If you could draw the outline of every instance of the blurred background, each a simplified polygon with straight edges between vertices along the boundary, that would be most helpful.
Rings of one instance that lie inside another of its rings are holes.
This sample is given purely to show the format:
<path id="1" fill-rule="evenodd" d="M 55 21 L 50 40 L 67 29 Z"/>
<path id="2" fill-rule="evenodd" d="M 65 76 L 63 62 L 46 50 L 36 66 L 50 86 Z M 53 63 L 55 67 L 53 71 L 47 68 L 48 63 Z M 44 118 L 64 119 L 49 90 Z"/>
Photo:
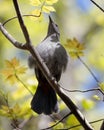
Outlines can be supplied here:
<path id="1" fill-rule="evenodd" d="M 67 39 L 73 39 L 74 37 L 80 42 L 85 45 L 84 56 L 80 58 L 88 65 L 91 70 L 95 75 L 100 82 L 103 82 L 104 78 L 104 19 L 104 13 L 100 10 L 88 0 L 59 0 L 54 6 L 57 12 L 51 14 L 54 20 L 58 25 L 60 30 L 61 36 L 60 40 L 63 45 L 65 44 Z M 84 65 L 77 59 L 71 59 L 70 57 L 70 61 L 67 68 L 66 72 L 62 76 L 60 83 L 63 87 L 69 90 L 74 90 L 76 89 L 81 90 L 85 90 L 98 87 L 97 83 L 94 78 Z M 72 92 L 66 92 L 68 96 L 72 98 L 72 99 L 79 108 L 86 118 L 90 121 L 98 120 L 99 119 L 104 118 L 104 107 L 103 96 L 100 92 L 96 91 L 84 93 Z M 0 73 L 0 89 L 6 94 L 7 92 L 9 96 L 8 100 L 11 107 L 16 103 L 26 106 L 30 109 L 30 102 L 32 97 L 30 93 L 22 86 L 19 83 L 11 85 L 8 81 L 7 83 L 4 76 Z M 5 67 L 5 59 L 10 60 L 16 57 L 19 59 L 21 64 L 28 67 L 27 62 L 28 57 L 29 53 L 25 51 L 16 48 L 3 36 L 0 31 L 0 71 Z M 25 126 L 23 129 L 28 130 L 31 128 L 31 130 L 37 129 L 36 130 L 47 127 L 51 124 L 56 120 L 60 119 L 69 112 L 69 111 L 63 102 L 59 98 L 60 111 L 58 115 L 54 115 L 50 117 L 43 115 L 38 115 L 33 113 L 26 117 L 19 118 L 20 123 L 25 119 L 29 118 L 33 114 L 34 116 Z M 35 46 L 43 40 L 46 35 L 47 31 L 48 23 L 48 16 L 44 14 L 44 18 L 41 20 L 35 20 L 28 17 L 24 17 L 24 20 L 29 32 L 31 38 L 34 45 Z M 0 22 L 4 23 L 3 22 L 12 17 L 16 15 L 15 12 L 12 1 L 8 0 L 0 0 L 0 6 L 1 4 L 0 13 Z M 5 27 L 9 32 L 14 37 L 21 43 L 25 43 L 25 41 L 18 23 L 17 19 L 14 19 L 6 24 Z M 34 92 L 36 88 L 37 82 L 34 75 L 34 71 L 28 69 L 26 73 L 20 79 Z M 23 14 L 30 14 L 34 7 L 30 4 L 29 0 L 18 0 L 22 13 Z M 4 116 L 0 116 L 0 130 L 7 130 L 12 129 L 11 124 L 11 119 Z M 78 123 L 73 116 L 69 116 L 71 117 L 66 118 L 63 123 L 58 125 L 57 128 L 69 127 L 78 124 Z M 98 122 L 93 124 L 94 130 L 99 130 L 102 122 Z M 104 0 L 96 0 L 97 3 L 104 9 Z M 5 104 L 5 102 L 1 94 L 0 101 L 0 107 Z M 82 128 L 74 128 L 74 130 L 82 130 Z M 99 100 L 94 97 L 95 95 L 99 97 Z"/>

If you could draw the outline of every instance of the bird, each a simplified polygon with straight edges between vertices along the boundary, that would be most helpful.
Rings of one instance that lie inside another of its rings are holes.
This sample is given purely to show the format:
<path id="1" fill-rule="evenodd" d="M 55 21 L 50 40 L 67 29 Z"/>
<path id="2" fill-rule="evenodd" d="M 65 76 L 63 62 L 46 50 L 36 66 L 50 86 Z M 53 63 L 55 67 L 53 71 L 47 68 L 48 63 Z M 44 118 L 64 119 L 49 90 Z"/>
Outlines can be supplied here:
<path id="1" fill-rule="evenodd" d="M 47 34 L 43 41 L 39 43 L 36 47 L 36 49 L 41 57 L 43 61 L 47 66 L 53 78 L 54 77 L 58 83 L 59 79 L 60 81 L 61 75 L 66 69 L 68 61 L 68 55 L 64 47 L 61 45 L 60 40 L 60 34 L 58 26 L 52 19 L 50 15 L 49 18 L 49 22 Z M 31 101 L 31 109 L 38 114 L 42 114 L 42 113 L 46 115 L 51 115 L 52 113 L 56 113 L 59 111 L 59 107 L 57 99 L 57 96 L 55 91 L 51 86 L 45 77 L 36 63 L 36 61 L 31 54 L 28 59 L 28 63 L 29 67 L 34 69 L 36 77 L 38 81 L 38 85 L 35 93 Z"/>

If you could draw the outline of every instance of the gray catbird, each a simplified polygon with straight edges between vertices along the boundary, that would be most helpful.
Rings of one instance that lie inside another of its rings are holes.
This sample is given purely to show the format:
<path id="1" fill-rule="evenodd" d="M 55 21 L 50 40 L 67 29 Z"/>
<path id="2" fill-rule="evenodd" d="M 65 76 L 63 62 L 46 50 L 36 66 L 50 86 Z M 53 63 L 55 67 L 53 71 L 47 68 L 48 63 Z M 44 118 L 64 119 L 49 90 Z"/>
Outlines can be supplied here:
<path id="1" fill-rule="evenodd" d="M 56 80 L 57 81 L 59 81 L 61 76 L 62 70 L 63 72 L 66 68 L 68 60 L 68 56 L 64 48 L 60 43 L 59 40 L 60 34 L 58 28 L 58 27 L 53 21 L 49 15 L 49 23 L 48 32 L 46 37 L 36 48 L 41 57 L 46 64 L 50 71 L 50 72 L 52 75 Z M 38 86 L 35 94 L 31 102 L 31 107 L 35 112 L 39 114 L 43 113 L 47 115 L 52 114 L 52 112 L 57 112 L 58 110 L 58 106 L 56 94 L 54 90 L 50 85 L 44 76 L 41 71 L 38 67 L 36 63 L 36 62 L 32 56 L 29 56 L 28 63 L 30 68 L 34 68 L 37 80 L 38 80 Z"/>

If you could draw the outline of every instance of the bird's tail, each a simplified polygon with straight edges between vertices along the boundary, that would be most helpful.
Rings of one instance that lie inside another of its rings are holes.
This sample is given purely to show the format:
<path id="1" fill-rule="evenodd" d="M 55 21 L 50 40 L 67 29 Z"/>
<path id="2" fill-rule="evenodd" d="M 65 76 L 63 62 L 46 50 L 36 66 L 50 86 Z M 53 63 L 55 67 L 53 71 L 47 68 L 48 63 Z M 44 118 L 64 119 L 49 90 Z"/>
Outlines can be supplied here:
<path id="1" fill-rule="evenodd" d="M 51 113 L 53 112 L 57 112 L 58 110 L 58 106 L 56 94 L 52 87 L 51 86 L 47 88 L 45 87 L 46 88 L 43 87 L 39 84 L 37 88 L 36 92 L 31 102 L 31 106 L 32 110 L 33 110 L 37 113 L 39 114 L 43 113 L 47 115 L 53 114 Z"/>

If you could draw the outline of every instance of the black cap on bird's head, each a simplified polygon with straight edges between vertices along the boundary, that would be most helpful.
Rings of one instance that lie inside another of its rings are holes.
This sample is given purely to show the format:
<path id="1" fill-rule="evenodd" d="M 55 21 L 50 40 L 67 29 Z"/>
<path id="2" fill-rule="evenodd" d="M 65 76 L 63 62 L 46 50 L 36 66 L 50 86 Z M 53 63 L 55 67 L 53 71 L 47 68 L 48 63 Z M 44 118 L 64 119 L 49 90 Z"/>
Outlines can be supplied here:
<path id="1" fill-rule="evenodd" d="M 49 15 L 49 20 L 48 33 L 47 34 L 48 36 L 54 34 L 55 32 L 58 36 L 59 38 L 60 34 L 59 29 L 58 30 L 58 25 L 54 23 L 54 22 L 50 16 Z"/>

